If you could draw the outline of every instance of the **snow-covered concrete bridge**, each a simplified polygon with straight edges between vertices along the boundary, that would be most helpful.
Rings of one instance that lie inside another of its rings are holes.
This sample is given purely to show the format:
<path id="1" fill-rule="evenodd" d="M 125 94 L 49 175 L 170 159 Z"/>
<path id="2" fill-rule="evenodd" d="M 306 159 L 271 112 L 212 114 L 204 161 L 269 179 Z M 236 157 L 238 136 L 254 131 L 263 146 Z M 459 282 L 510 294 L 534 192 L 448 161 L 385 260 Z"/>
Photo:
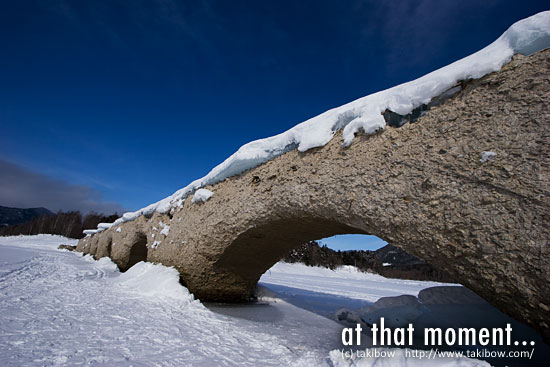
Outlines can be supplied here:
<path id="1" fill-rule="evenodd" d="M 215 194 L 194 202 L 190 194 L 167 212 L 149 211 L 129 221 L 122 221 L 80 241 L 77 249 L 99 257 L 108 256 L 123 270 L 142 260 L 172 265 L 180 272 L 182 281 L 200 300 L 243 301 L 251 295 L 260 276 L 291 249 L 307 241 L 339 234 L 360 233 L 375 235 L 440 268 L 502 310 L 538 329 L 548 339 L 550 335 L 550 255 L 549 251 L 550 223 L 550 128 L 549 93 L 550 51 L 543 51 L 530 56 L 517 56 L 501 70 L 463 85 L 463 89 L 440 106 L 433 107 L 415 123 L 398 128 L 389 127 L 373 135 L 358 135 L 349 147 L 343 147 L 339 133 L 326 145 L 303 152 L 291 150 L 254 168 L 205 188 Z"/>

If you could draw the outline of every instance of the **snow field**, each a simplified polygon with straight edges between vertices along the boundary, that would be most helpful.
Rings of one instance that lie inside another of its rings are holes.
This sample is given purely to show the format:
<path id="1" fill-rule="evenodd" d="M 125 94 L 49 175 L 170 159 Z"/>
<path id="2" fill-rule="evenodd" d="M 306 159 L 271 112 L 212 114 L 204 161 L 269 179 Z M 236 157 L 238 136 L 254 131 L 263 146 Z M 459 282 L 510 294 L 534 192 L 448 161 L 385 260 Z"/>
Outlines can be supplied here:
<path id="1" fill-rule="evenodd" d="M 300 366 L 322 365 L 326 356 L 319 350 L 311 349 L 299 343 L 289 343 L 279 335 L 256 325 L 211 312 L 179 284 L 179 275 L 175 269 L 148 263 L 139 263 L 124 274 L 119 273 L 115 265 L 107 257 L 95 262 L 91 257 L 55 249 L 60 243 L 73 244 L 77 242 L 60 237 L 40 235 L 0 238 L 0 311 L 2 315 L 0 322 L 0 366 L 55 366 L 59 365 L 128 366 L 267 366 L 293 365 Z M 314 314 L 315 324 L 326 334 L 336 335 L 339 325 Z M 310 313 L 289 306 L 281 309 L 306 314 Z"/>
<path id="2" fill-rule="evenodd" d="M 141 262 L 122 274 L 107 257 L 96 261 L 92 257 L 56 248 L 60 243 L 75 245 L 76 241 L 57 236 L 40 235 L 34 236 L 0 237 L 0 366 L 77 366 L 81 365 L 104 366 L 369 366 L 378 361 L 341 359 L 336 352 L 341 348 L 342 324 L 295 306 L 267 288 L 275 285 L 265 283 L 259 303 L 246 305 L 202 305 L 179 282 L 179 275 L 174 268 Z M 383 283 L 385 278 L 357 272 L 353 267 L 345 267 L 337 271 L 278 263 L 262 281 L 287 282 L 285 272 L 296 278 L 304 278 L 294 286 L 323 291 L 319 284 L 323 279 L 332 281 L 332 289 L 336 293 L 338 278 L 344 293 L 347 281 L 369 281 Z M 422 287 L 422 282 L 409 282 L 386 279 L 387 287 L 397 294 L 403 289 L 416 294 Z M 450 366 L 477 366 L 476 361 L 467 360 Z M 378 295 L 370 293 L 364 299 L 375 299 Z M 351 294 L 359 294 L 359 289 L 352 289 Z"/>

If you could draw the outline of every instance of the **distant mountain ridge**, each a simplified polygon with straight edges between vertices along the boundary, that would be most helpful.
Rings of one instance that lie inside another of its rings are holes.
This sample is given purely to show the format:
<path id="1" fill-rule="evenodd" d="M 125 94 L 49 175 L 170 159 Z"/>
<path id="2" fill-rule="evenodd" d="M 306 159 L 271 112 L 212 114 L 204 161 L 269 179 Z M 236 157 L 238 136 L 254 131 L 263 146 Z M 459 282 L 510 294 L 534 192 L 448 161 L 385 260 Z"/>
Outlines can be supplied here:
<path id="1" fill-rule="evenodd" d="M 0 206 L 0 227 L 4 227 L 6 226 L 20 224 L 24 223 L 41 216 L 50 216 L 55 215 L 51 211 L 43 207 L 35 208 L 16 208 Z"/>

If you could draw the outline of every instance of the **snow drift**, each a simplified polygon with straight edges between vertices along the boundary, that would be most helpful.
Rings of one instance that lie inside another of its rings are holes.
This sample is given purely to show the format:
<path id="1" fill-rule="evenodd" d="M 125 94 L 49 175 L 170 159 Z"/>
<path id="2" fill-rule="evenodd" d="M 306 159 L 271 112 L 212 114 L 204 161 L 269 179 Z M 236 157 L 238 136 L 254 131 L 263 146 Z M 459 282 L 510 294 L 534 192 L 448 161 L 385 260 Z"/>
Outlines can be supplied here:
<path id="1" fill-rule="evenodd" d="M 159 264 L 154 264 L 146 262 L 139 262 L 133 266 L 127 271 L 120 274 L 116 281 L 118 287 L 138 293 L 144 296 L 159 298 L 163 297 L 177 299 L 186 304 L 193 303 L 194 299 L 193 295 L 186 288 L 181 286 L 179 282 L 179 274 L 177 270 L 171 267 L 167 267 Z"/>

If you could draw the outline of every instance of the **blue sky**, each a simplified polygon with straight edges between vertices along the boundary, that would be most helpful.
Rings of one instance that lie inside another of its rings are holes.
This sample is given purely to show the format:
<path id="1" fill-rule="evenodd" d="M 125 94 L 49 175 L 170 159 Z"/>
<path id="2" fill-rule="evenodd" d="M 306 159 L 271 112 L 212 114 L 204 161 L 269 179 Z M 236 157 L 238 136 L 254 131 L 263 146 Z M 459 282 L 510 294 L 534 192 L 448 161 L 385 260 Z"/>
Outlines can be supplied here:
<path id="1" fill-rule="evenodd" d="M 330 248 L 337 250 L 375 250 L 380 248 L 388 244 L 383 240 L 375 236 L 371 235 L 345 234 L 347 235 L 339 235 L 328 238 L 323 239 L 319 241 L 321 245 L 325 244 Z"/>
<path id="2" fill-rule="evenodd" d="M 50 1 L 17 0 L 3 3 L 0 15 L 0 178 L 0 205 L 25 207 L 46 206 L 53 210 L 135 210 L 163 198 L 206 173 L 246 142 L 279 133 L 306 119 L 360 97 L 408 81 L 472 53 L 492 42 L 514 22 L 548 8 L 545 1 L 390 1 L 207 1 L 144 0 Z"/>

